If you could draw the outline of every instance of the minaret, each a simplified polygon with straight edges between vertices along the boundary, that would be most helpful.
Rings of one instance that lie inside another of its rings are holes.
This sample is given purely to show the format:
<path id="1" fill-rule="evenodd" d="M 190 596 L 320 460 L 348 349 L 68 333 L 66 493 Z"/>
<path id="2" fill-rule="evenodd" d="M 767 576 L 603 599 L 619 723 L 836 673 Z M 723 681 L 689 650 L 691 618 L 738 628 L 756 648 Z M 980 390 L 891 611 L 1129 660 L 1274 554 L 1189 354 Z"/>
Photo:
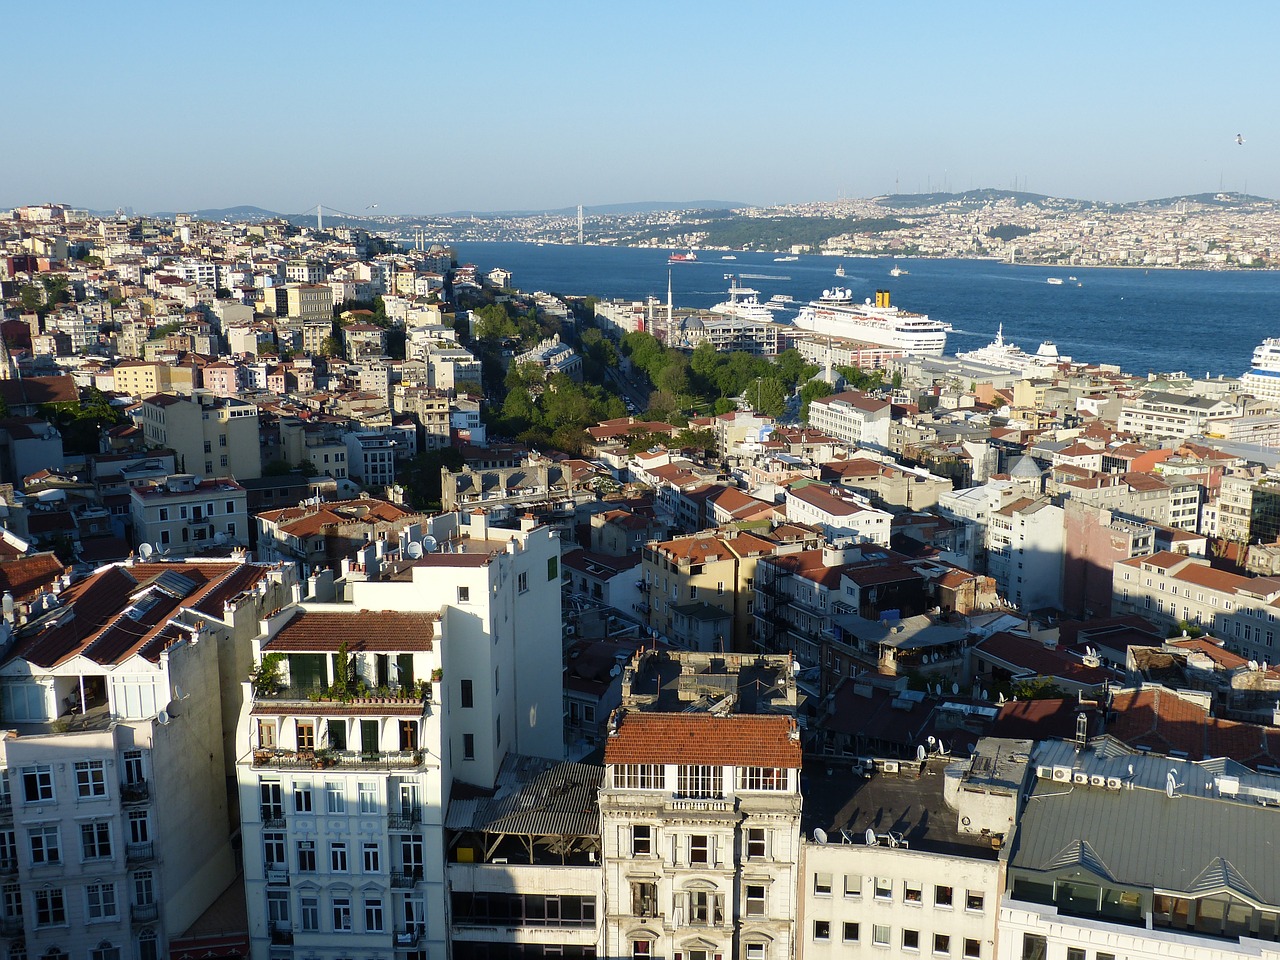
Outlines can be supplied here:
<path id="1" fill-rule="evenodd" d="M 667 312 L 667 341 L 668 345 L 672 344 L 674 340 L 673 307 L 672 290 L 672 274 L 669 268 L 668 275 Z"/>

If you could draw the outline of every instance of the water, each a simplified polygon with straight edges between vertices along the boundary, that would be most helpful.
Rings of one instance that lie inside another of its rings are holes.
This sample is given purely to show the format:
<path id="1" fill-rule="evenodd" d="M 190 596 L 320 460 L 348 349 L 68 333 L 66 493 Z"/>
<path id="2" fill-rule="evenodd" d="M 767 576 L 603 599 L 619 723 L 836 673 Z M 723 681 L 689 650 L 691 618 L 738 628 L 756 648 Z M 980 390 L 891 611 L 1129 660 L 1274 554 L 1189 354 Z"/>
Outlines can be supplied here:
<path id="1" fill-rule="evenodd" d="M 775 263 L 774 254 L 736 253 L 736 261 L 722 261 L 720 252 L 704 251 L 697 262 L 670 265 L 674 305 L 707 308 L 726 298 L 728 272 L 786 277 L 790 280 L 753 279 L 742 282 L 760 291 L 762 301 L 781 293 L 804 303 L 834 285 L 848 286 L 859 300 L 873 296 L 875 289 L 890 289 L 895 305 L 951 323 L 955 330 L 948 338 L 948 354 L 989 344 L 1002 322 L 1005 336 L 1031 353 L 1046 339 L 1055 341 L 1060 353 L 1078 360 L 1115 363 L 1131 373 L 1184 370 L 1195 375 L 1238 375 L 1248 368 L 1252 350 L 1263 338 L 1280 335 L 1280 271 L 1192 271 L 1018 266 L 988 261 L 905 259 L 898 262 L 910 275 L 897 278 L 888 276 L 894 260 L 802 256 L 797 262 Z M 512 270 L 517 288 L 605 298 L 641 299 L 651 294 L 665 302 L 668 270 L 666 250 L 486 242 L 457 243 L 459 262 L 473 262 L 483 270 L 498 266 Z M 842 262 L 847 276 L 835 278 L 834 269 Z M 1050 276 L 1065 280 L 1060 287 L 1044 282 Z"/>

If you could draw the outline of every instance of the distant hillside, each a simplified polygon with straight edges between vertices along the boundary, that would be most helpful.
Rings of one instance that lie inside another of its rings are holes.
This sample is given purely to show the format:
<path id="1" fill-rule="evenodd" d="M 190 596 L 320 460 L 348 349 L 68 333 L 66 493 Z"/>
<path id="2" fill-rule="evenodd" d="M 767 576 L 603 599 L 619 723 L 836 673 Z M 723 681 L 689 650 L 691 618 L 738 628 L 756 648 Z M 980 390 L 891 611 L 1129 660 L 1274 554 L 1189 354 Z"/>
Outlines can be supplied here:
<path id="1" fill-rule="evenodd" d="M 609 216 L 643 213 L 674 211 L 739 209 L 753 205 L 737 202 L 709 201 L 651 201 L 584 206 L 584 215 Z M 440 215 L 448 217 L 511 218 L 537 216 L 576 216 L 577 207 L 535 210 L 474 211 L 470 210 L 456 211 Z"/>

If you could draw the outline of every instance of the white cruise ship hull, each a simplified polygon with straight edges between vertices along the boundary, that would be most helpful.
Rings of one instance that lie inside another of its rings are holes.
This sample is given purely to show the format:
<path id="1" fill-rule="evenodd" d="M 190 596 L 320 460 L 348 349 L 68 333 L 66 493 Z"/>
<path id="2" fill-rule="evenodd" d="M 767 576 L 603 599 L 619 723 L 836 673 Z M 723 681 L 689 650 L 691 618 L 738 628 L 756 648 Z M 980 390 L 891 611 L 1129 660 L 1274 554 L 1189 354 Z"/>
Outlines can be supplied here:
<path id="1" fill-rule="evenodd" d="M 888 314 L 881 316 L 868 312 L 810 306 L 802 310 L 793 321 L 794 326 L 820 335 L 838 337 L 901 349 L 913 355 L 940 356 L 944 353 L 946 342 L 946 326 L 934 321 L 917 321 L 911 316 Z"/>

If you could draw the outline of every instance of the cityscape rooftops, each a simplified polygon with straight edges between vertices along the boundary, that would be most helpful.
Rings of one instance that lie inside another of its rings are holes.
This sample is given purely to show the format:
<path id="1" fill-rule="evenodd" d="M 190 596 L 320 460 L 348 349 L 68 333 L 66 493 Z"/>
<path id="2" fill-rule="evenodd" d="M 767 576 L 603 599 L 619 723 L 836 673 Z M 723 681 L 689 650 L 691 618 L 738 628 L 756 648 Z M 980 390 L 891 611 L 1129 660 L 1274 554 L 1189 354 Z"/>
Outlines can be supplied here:
<path id="1" fill-rule="evenodd" d="M 630 711 L 615 716 L 605 748 L 605 764 L 700 764 L 789 768 L 800 768 L 802 752 L 798 727 L 794 718 L 780 715 L 743 715 L 718 716 L 708 713 L 663 713 Z"/>
<path id="2" fill-rule="evenodd" d="M 298 608 L 291 618 L 272 636 L 261 645 L 265 652 L 336 652 L 344 642 L 352 652 L 410 652 L 431 650 L 439 615 L 431 613 L 359 610 L 312 610 Z"/>

